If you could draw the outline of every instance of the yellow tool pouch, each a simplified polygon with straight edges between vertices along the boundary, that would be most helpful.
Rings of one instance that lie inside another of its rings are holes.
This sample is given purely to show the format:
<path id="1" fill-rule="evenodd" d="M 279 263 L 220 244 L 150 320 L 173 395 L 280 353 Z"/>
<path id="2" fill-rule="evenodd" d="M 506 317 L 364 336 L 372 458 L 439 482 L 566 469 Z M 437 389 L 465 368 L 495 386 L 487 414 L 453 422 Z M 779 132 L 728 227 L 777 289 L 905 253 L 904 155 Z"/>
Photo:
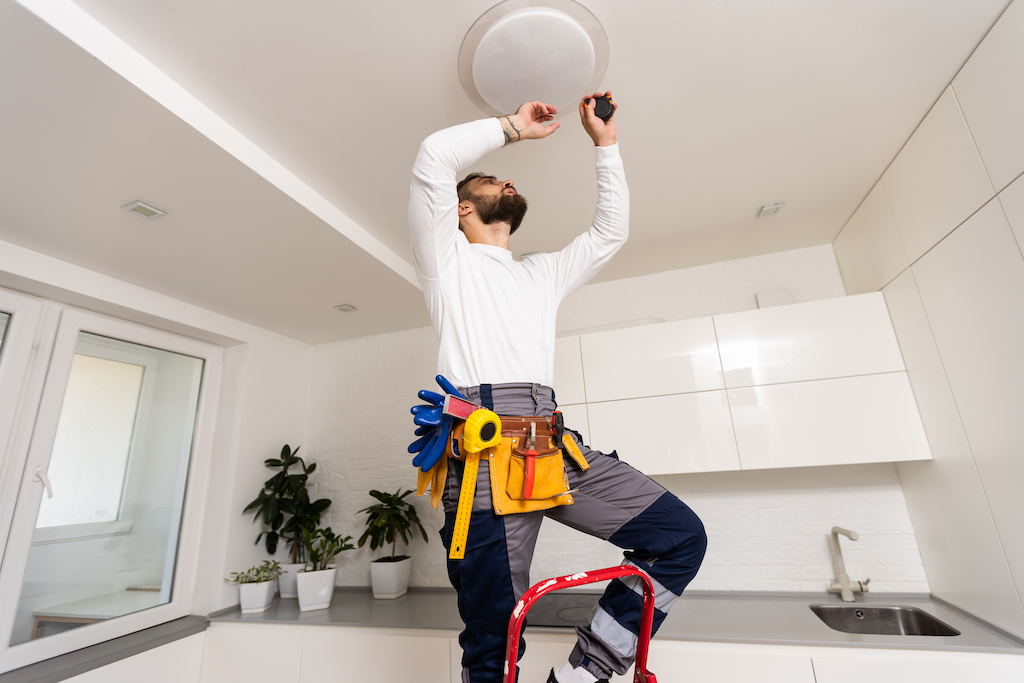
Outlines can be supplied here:
<path id="1" fill-rule="evenodd" d="M 544 425 L 539 436 L 535 436 L 533 448 L 528 443 L 530 418 L 502 418 L 503 427 L 501 444 L 485 450 L 489 460 L 493 509 L 497 515 L 512 514 L 542 510 L 574 503 L 568 484 L 562 452 L 554 443 L 550 429 L 542 418 L 533 420 L 538 424 Z"/>

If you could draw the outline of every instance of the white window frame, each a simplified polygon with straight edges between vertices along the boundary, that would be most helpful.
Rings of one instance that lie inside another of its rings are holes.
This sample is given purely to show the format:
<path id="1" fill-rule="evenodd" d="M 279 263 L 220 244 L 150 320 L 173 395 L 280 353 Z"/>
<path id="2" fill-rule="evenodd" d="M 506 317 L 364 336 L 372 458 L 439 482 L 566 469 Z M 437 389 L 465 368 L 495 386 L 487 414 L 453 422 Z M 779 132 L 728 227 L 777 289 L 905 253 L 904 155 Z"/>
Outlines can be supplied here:
<path id="1" fill-rule="evenodd" d="M 129 449 L 123 474 L 122 487 L 117 506 L 117 516 L 115 520 L 48 527 L 35 530 L 33 545 L 38 545 L 74 539 L 116 535 L 131 532 L 132 520 L 123 517 L 125 498 L 133 461 L 133 457 L 138 441 L 146 433 L 148 414 L 147 407 L 152 403 L 154 391 L 153 377 L 158 369 L 159 364 L 155 356 L 149 356 L 142 353 L 135 353 L 97 343 L 88 342 L 85 349 L 81 348 L 81 342 L 76 342 L 75 352 L 84 355 L 142 366 L 144 370 Z"/>
<path id="2" fill-rule="evenodd" d="M 35 416 L 35 410 L 50 349 L 49 340 L 42 341 L 49 303 L 37 298 L 0 288 L 0 311 L 11 315 L 0 350 L 0 531 L 10 528 L 24 466 L 24 458 L 29 436 L 19 426 L 33 424 Z M 0 533 L 0 562 L 5 552 L 8 538 L 7 533 Z"/>
<path id="3" fill-rule="evenodd" d="M 21 485 L 0 573 L 0 673 L 5 672 L 186 616 L 191 612 L 200 542 L 200 527 L 205 499 L 223 354 L 221 347 L 135 324 L 72 308 L 64 308 L 61 312 L 31 439 L 21 476 Z M 166 604 L 13 646 L 9 645 L 34 531 L 35 517 L 43 491 L 42 484 L 33 480 L 33 473 L 38 467 L 45 471 L 48 464 L 78 335 L 82 331 L 193 356 L 204 361 L 187 479 L 181 482 L 185 489 L 173 574 L 174 588 Z"/>

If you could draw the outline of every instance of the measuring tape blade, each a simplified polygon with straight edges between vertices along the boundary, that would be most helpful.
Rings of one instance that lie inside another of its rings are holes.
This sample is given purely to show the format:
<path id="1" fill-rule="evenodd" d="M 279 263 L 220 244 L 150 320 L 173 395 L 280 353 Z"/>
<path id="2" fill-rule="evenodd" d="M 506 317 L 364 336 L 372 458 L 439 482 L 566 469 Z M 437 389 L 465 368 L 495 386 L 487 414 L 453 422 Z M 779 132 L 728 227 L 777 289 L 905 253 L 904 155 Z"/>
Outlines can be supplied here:
<path id="1" fill-rule="evenodd" d="M 450 549 L 449 559 L 456 560 L 463 559 L 465 555 L 470 519 L 475 495 L 480 453 L 469 453 L 466 457 L 452 541 Z"/>

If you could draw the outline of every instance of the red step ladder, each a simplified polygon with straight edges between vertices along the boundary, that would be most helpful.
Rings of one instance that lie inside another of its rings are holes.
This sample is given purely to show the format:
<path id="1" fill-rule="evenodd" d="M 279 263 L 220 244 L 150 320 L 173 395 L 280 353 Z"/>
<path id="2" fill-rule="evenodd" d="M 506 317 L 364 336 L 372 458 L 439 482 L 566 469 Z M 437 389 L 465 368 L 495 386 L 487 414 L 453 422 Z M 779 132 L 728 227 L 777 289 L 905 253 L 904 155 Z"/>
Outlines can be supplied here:
<path id="1" fill-rule="evenodd" d="M 507 645 L 504 669 L 503 683 L 515 683 L 515 673 L 518 654 L 520 635 L 528 611 L 539 598 L 549 592 L 575 586 L 599 582 L 629 576 L 637 576 L 641 578 L 643 587 L 643 607 L 636 654 L 633 683 L 657 683 L 655 675 L 646 669 L 654 612 L 654 589 L 650 578 L 637 568 L 627 565 L 614 567 L 549 579 L 536 584 L 527 591 L 516 605 L 509 623 L 507 638 Z"/>

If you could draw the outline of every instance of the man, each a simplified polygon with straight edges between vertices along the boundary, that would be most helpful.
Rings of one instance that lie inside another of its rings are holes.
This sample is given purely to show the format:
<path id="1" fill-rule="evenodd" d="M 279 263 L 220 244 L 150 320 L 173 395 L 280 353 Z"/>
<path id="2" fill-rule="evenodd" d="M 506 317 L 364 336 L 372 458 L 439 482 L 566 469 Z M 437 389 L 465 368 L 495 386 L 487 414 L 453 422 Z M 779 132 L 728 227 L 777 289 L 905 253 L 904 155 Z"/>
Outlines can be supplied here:
<path id="1" fill-rule="evenodd" d="M 528 204 L 512 182 L 476 172 L 457 184 L 457 173 L 503 145 L 544 138 L 558 131 L 554 107 L 537 101 L 522 105 L 515 114 L 459 125 L 431 135 L 422 144 L 413 169 L 409 215 L 415 265 L 440 344 L 439 369 L 467 398 L 504 416 L 551 416 L 557 405 L 552 385 L 556 316 L 559 303 L 594 276 L 627 239 L 629 198 L 612 119 L 606 122 L 595 116 L 597 92 L 589 102 L 581 101 L 579 111 L 583 127 L 595 144 L 599 196 L 591 228 L 558 253 L 530 255 L 516 262 L 509 249 L 509 238 L 520 226 Z M 458 592 L 460 613 L 467 627 L 459 638 L 464 651 L 462 683 L 497 683 L 502 680 L 507 624 L 516 603 L 530 585 L 529 569 L 539 528 L 545 516 L 625 548 L 626 561 L 650 575 L 657 591 L 655 629 L 699 568 L 707 545 L 703 527 L 697 516 L 671 493 L 611 454 L 591 450 L 573 433 L 589 469 L 567 463 L 566 472 L 575 503 L 541 511 L 500 516 L 492 508 L 487 459 L 481 459 L 464 560 L 448 560 L 449 578 Z M 642 591 L 638 578 L 612 581 L 587 625 L 577 627 L 578 642 L 565 665 L 550 674 L 548 683 L 593 683 L 626 672 L 635 657 Z M 442 540 L 450 548 L 464 464 L 451 458 L 443 500 L 446 516 Z"/>

